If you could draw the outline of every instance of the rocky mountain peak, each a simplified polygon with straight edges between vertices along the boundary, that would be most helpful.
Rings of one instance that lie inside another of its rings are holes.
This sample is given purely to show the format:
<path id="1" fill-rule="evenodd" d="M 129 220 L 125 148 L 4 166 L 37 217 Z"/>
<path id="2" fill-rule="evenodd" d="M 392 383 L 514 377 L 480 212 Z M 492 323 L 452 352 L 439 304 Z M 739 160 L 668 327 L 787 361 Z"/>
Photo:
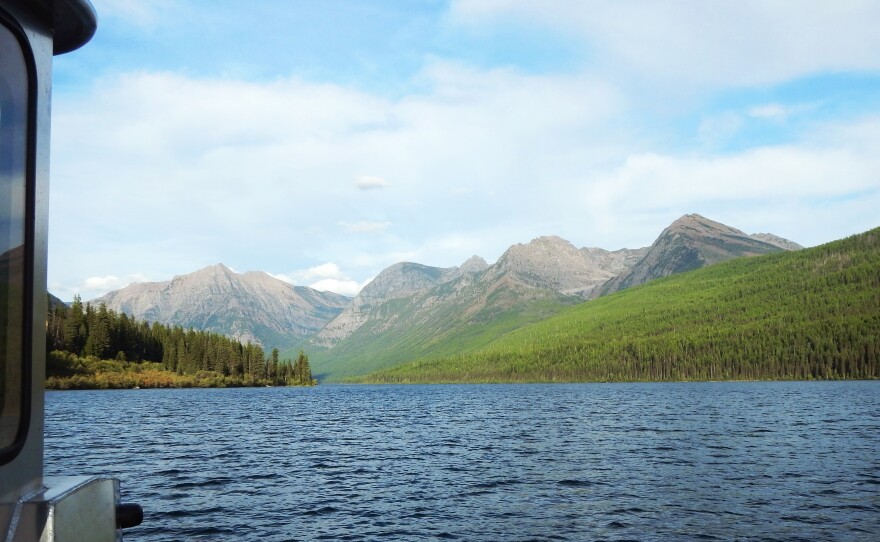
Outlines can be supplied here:
<path id="1" fill-rule="evenodd" d="M 134 284 L 93 301 L 106 303 L 109 308 L 146 320 L 219 332 L 247 341 L 281 347 L 303 345 L 307 339 L 312 345 L 363 353 L 363 344 L 372 344 L 386 333 L 418 328 L 425 338 L 452 331 L 455 326 L 488 321 L 508 311 L 531 311 L 529 304 L 566 305 L 662 277 L 734 258 L 801 247 L 792 242 L 770 234 L 748 234 L 697 214 L 686 214 L 669 225 L 649 248 L 610 251 L 599 248 L 579 248 L 557 236 L 538 237 L 527 243 L 513 245 L 491 266 L 480 256 L 469 257 L 460 267 L 441 268 L 410 262 L 395 263 L 378 274 L 354 299 L 289 284 L 262 272 L 238 273 L 221 263 L 163 282 Z"/>
<path id="2" fill-rule="evenodd" d="M 369 283 L 361 291 L 342 312 L 315 335 L 311 341 L 321 346 L 331 346 L 341 339 L 353 333 L 369 320 L 372 309 L 382 303 L 392 300 L 406 298 L 455 278 L 458 273 L 458 268 L 440 268 L 409 262 L 401 262 L 386 268 Z"/>
<path id="3" fill-rule="evenodd" d="M 195 271 L 187 274 L 174 276 L 170 282 L 180 288 L 201 288 L 208 284 L 219 285 L 227 285 L 235 281 L 236 273 L 222 263 L 218 263 Z"/>
<path id="4" fill-rule="evenodd" d="M 475 255 L 472 256 L 459 266 L 459 272 L 462 274 L 474 274 L 483 271 L 489 267 L 488 263 L 481 257 Z"/>
<path id="5" fill-rule="evenodd" d="M 607 282 L 595 290 L 594 297 L 617 291 L 662 277 L 703 267 L 738 257 L 759 255 L 784 250 L 780 243 L 771 243 L 751 236 L 739 230 L 696 214 L 689 214 L 681 217 L 665 228 L 640 261 L 622 273 Z"/>
<path id="6" fill-rule="evenodd" d="M 498 263 L 505 266 L 514 267 L 520 265 L 528 265 L 536 262 L 545 263 L 547 258 L 559 259 L 568 256 L 570 257 L 577 253 L 577 248 L 569 242 L 559 237 L 553 236 L 543 236 L 534 239 L 528 243 L 512 245 L 499 259 Z"/>
<path id="7" fill-rule="evenodd" d="M 339 313 L 350 302 L 350 298 L 329 292 L 318 292 L 310 288 L 291 285 L 262 272 L 239 274 L 222 264 L 216 264 L 188 274 L 176 276 L 171 281 L 133 284 L 91 301 L 96 304 L 105 303 L 107 307 L 140 319 L 222 333 L 246 342 L 254 342 L 267 347 L 287 347 L 314 333 Z"/>
<path id="8" fill-rule="evenodd" d="M 698 214 L 686 214 L 673 222 L 664 231 L 664 233 L 678 233 L 694 237 L 709 236 L 728 235 L 748 237 L 744 232 L 721 223 L 713 221 Z"/>
<path id="9" fill-rule="evenodd" d="M 371 299 L 392 299 L 404 297 L 446 281 L 454 276 L 457 268 L 439 268 L 411 262 L 400 262 L 385 269 L 363 288 L 360 293 L 355 299 L 365 302 Z"/>
<path id="10" fill-rule="evenodd" d="M 233 270 L 222 263 L 218 263 L 213 265 L 205 267 L 189 274 L 178 276 L 180 277 L 217 277 L 215 276 L 229 277 L 237 274 Z"/>
<path id="11" fill-rule="evenodd" d="M 613 274 L 596 266 L 592 258 L 569 242 L 557 236 L 544 236 L 537 238 L 526 244 L 517 244 L 510 247 L 491 268 L 490 273 L 500 276 L 504 275 L 525 285 L 552 290 L 568 295 L 584 296 L 597 285 L 611 278 Z"/>

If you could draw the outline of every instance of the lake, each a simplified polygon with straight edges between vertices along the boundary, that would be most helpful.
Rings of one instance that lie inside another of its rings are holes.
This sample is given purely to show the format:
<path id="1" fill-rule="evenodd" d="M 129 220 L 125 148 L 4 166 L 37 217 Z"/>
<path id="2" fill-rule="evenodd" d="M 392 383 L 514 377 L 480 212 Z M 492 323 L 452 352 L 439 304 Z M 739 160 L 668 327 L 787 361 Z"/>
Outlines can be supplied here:
<path id="1" fill-rule="evenodd" d="M 493 541 L 672 540 L 880 540 L 880 382 L 783 382 L 775 383 L 683 383 L 527 385 L 353 386 L 322 385 L 314 388 L 217 389 L 48 392 L 46 398 L 46 470 L 48 475 L 107 474 L 121 478 L 123 500 L 141 503 L 145 511 L 144 525 L 125 531 L 128 541 L 439 540 Z"/>

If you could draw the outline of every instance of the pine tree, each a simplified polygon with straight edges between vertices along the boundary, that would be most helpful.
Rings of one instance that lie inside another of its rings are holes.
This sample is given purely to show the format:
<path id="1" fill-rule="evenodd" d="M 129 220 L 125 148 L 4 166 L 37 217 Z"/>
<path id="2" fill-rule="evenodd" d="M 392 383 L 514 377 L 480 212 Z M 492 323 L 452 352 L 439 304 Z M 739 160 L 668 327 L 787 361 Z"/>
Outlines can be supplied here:
<path id="1" fill-rule="evenodd" d="M 64 350 L 77 354 L 81 354 L 85 345 L 86 334 L 84 309 L 79 295 L 75 295 L 69 311 L 68 316 L 63 326 L 63 346 Z"/>
<path id="2" fill-rule="evenodd" d="M 311 385 L 314 383 L 312 377 L 307 355 L 301 350 L 293 366 L 289 383 L 295 385 Z"/>
<path id="3" fill-rule="evenodd" d="M 274 383 L 278 383 L 279 371 L 279 352 L 278 348 L 273 348 L 271 354 L 271 358 L 269 366 L 269 372 L 268 376 L 269 380 Z"/>

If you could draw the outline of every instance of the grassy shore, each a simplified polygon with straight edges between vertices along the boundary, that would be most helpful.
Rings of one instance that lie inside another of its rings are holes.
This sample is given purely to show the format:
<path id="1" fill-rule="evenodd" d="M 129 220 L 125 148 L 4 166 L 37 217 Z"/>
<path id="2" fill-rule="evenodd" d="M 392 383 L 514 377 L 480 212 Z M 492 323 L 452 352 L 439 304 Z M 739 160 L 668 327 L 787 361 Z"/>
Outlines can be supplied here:
<path id="1" fill-rule="evenodd" d="M 102 360 L 92 357 L 81 357 L 63 352 L 51 352 L 48 358 L 47 369 L 46 389 L 55 390 L 110 389 L 159 388 L 215 388 L 238 387 L 260 387 L 278 384 L 266 379 L 257 379 L 250 375 L 240 376 L 226 375 L 213 371 L 199 371 L 193 374 L 180 374 L 165 369 L 161 363 L 145 362 L 138 363 L 113 360 Z M 318 383 L 312 380 L 312 385 Z"/>

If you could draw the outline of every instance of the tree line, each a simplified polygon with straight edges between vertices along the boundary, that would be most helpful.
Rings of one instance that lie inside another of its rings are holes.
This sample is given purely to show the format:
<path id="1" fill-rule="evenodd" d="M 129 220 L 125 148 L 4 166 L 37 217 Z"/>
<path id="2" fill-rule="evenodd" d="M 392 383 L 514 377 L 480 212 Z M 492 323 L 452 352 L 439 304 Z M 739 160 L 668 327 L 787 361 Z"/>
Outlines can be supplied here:
<path id="1" fill-rule="evenodd" d="M 261 346 L 253 343 L 244 344 L 237 340 L 212 332 L 146 322 L 109 309 L 103 303 L 97 306 L 83 302 L 77 295 L 70 306 L 50 302 L 46 336 L 49 359 L 47 374 L 52 383 L 63 384 L 62 379 L 100 370 L 132 371 L 143 369 L 142 364 L 178 375 L 209 375 L 216 378 L 202 380 L 227 385 L 312 385 L 316 382 L 312 376 L 307 356 L 301 351 L 296 360 L 280 360 L 277 347 L 267 356 Z M 96 360 L 113 360 L 114 364 L 94 365 Z M 177 379 L 185 383 L 193 380 Z M 88 383 L 88 379 L 83 377 L 81 381 Z M 93 363 L 89 370 L 89 360 Z"/>

